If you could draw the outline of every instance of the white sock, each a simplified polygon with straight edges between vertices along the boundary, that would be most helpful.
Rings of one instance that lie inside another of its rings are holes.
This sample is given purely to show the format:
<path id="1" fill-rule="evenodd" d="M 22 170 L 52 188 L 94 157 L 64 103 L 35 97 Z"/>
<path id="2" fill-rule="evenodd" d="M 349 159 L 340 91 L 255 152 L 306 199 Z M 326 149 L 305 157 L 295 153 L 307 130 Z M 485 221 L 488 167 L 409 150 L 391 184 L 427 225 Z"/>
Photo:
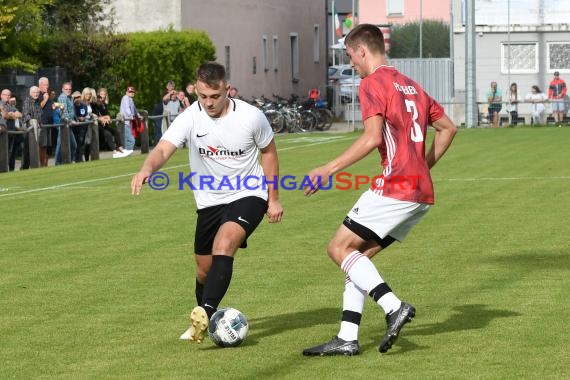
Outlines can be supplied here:
<path id="1" fill-rule="evenodd" d="M 347 275 L 345 285 L 345 289 L 343 295 L 343 311 L 351 311 L 362 315 L 362 313 L 366 296 L 366 292 L 359 288 L 352 282 Z M 346 341 L 352 341 L 358 339 L 359 324 L 343 320 L 341 323 L 338 337 Z"/>
<path id="2" fill-rule="evenodd" d="M 341 268 L 356 286 L 368 293 L 378 285 L 384 282 L 382 278 L 374 265 L 367 256 L 356 250 L 349 254 L 341 263 Z"/>
<path id="3" fill-rule="evenodd" d="M 380 305 L 386 314 L 389 314 L 399 309 L 401 305 L 401 301 L 393 292 L 389 292 L 380 298 L 377 303 Z"/>
<path id="4" fill-rule="evenodd" d="M 367 256 L 358 251 L 353 251 L 341 262 L 341 268 L 349 277 L 354 284 L 361 289 L 369 293 L 378 286 L 384 282 L 377 269 Z M 394 293 L 390 291 L 379 298 L 376 301 L 382 308 L 386 314 L 398 309 L 402 302 L 396 297 Z"/>

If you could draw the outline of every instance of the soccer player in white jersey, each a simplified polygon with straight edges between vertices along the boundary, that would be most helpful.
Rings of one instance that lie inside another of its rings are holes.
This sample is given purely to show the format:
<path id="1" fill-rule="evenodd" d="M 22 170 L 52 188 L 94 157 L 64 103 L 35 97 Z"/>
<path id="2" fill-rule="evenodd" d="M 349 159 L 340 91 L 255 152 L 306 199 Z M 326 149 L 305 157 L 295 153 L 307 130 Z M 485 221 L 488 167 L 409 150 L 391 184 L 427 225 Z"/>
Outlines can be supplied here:
<path id="1" fill-rule="evenodd" d="M 279 201 L 277 178 L 279 174 L 278 156 L 272 130 L 266 118 L 261 111 L 245 102 L 228 97 L 228 85 L 224 67 L 213 61 L 200 66 L 197 71 L 196 93 L 199 99 L 177 117 L 147 158 L 138 173 L 132 178 L 131 187 L 133 195 L 139 195 L 142 186 L 152 174 L 161 168 L 183 143 L 189 144 L 189 162 L 192 173 L 189 177 L 197 206 L 197 218 L 194 247 L 196 266 L 196 300 L 198 305 L 191 312 L 191 326 L 180 338 L 199 342 L 203 340 L 211 316 L 217 309 L 230 284 L 233 268 L 233 260 L 238 248 L 247 247 L 247 239 L 267 213 L 269 223 L 280 222 L 284 211 Z M 261 162 L 257 159 L 260 151 Z"/>
<path id="2" fill-rule="evenodd" d="M 345 289 L 343 295 L 343 311 L 339 333 L 329 342 L 304 350 L 303 354 L 308 356 L 325 355 L 359 355 L 358 330 L 367 293 L 382 308 L 386 316 L 387 330 L 380 342 L 379 351 L 383 353 L 390 349 L 402 327 L 414 317 L 416 311 L 413 306 L 400 300 L 385 282 L 370 259 L 378 252 L 396 240 L 402 241 L 410 230 L 425 214 L 434 202 L 434 196 L 430 170 L 443 155 L 451 143 L 456 132 L 456 126 L 445 114 L 443 108 L 416 83 L 387 64 L 383 36 L 379 28 L 370 24 L 360 24 L 345 37 L 346 51 L 352 66 L 362 78 L 359 91 L 364 132 L 347 150 L 325 165 L 314 169 L 308 173 L 314 186 L 305 188 L 305 195 L 311 195 L 317 191 L 319 182 L 362 159 L 374 150 L 379 150 L 383 170 L 351 209 L 327 247 L 328 255 L 345 272 Z M 432 146 L 425 155 L 425 140 L 428 125 L 432 125 L 436 131 Z"/>

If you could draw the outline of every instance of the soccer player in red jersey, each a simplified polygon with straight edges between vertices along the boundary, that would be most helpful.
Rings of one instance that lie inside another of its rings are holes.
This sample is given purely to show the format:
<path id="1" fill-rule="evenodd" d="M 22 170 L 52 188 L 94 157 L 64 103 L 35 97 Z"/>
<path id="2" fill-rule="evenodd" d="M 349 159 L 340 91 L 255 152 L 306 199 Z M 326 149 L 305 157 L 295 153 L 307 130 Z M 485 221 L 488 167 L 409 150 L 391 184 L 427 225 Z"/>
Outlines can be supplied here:
<path id="1" fill-rule="evenodd" d="M 303 355 L 359 355 L 358 332 L 366 293 L 382 308 L 386 316 L 387 330 L 380 343 L 379 351 L 384 353 L 391 348 L 403 326 L 415 316 L 416 310 L 411 304 L 401 301 L 383 279 L 370 259 L 381 250 L 389 246 L 395 240 L 402 241 L 410 230 L 427 212 L 434 202 L 434 194 L 430 170 L 448 149 L 457 131 L 456 126 L 445 114 L 444 109 L 415 82 L 387 64 L 383 36 L 379 28 L 370 24 L 360 24 L 345 37 L 346 51 L 352 65 L 362 79 L 359 91 L 364 132 L 350 147 L 332 161 L 308 172 L 313 185 L 304 189 L 306 196 L 312 195 L 329 177 L 360 160 L 376 149 L 380 152 L 382 172 L 351 209 L 327 247 L 328 255 L 345 272 L 345 289 L 343 295 L 343 311 L 339 333 L 330 341 L 303 351 Z M 428 124 L 435 128 L 435 136 L 429 151 L 425 153 L 425 142 Z"/>

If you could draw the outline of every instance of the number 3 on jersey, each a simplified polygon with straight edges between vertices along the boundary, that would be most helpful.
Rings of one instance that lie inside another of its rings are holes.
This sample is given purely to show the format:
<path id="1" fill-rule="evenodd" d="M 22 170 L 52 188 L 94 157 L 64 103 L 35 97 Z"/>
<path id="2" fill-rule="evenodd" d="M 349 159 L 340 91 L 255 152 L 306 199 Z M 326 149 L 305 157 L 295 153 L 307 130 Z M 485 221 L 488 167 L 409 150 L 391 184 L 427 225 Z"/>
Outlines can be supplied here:
<path id="1" fill-rule="evenodd" d="M 411 140 L 414 142 L 420 142 L 424 141 L 424 138 L 421 127 L 417 122 L 418 114 L 417 108 L 415 102 L 412 100 L 405 99 L 406 109 L 407 107 L 407 112 L 412 113 L 413 127 L 411 130 Z"/>

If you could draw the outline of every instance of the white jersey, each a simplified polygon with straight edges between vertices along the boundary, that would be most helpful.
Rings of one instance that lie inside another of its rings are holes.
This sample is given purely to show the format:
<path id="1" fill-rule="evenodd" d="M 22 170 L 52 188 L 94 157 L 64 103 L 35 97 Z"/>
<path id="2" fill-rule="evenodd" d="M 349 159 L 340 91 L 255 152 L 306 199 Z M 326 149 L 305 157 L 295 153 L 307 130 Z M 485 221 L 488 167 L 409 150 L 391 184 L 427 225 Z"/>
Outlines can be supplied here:
<path id="1" fill-rule="evenodd" d="M 190 173 L 182 173 L 179 179 L 179 188 L 192 189 L 198 209 L 228 203 L 249 196 L 257 196 L 267 201 L 267 189 L 262 168 L 258 158 L 258 150 L 267 147 L 273 139 L 273 132 L 264 114 L 257 108 L 241 100 L 231 99 L 227 114 L 219 118 L 212 118 L 204 111 L 199 102 L 195 102 L 177 117 L 161 138 L 180 148 L 186 141 L 189 146 Z"/>

